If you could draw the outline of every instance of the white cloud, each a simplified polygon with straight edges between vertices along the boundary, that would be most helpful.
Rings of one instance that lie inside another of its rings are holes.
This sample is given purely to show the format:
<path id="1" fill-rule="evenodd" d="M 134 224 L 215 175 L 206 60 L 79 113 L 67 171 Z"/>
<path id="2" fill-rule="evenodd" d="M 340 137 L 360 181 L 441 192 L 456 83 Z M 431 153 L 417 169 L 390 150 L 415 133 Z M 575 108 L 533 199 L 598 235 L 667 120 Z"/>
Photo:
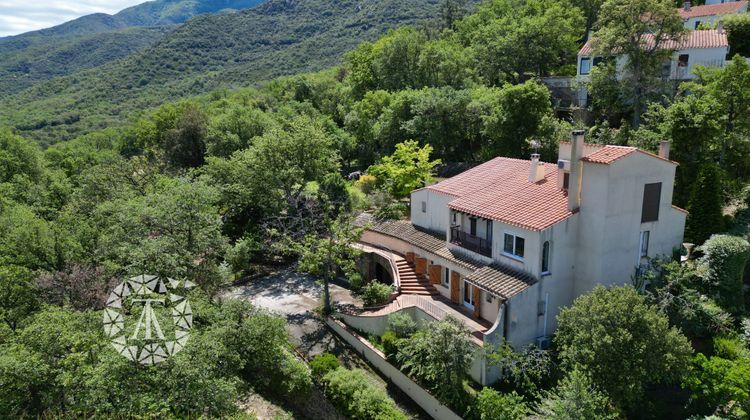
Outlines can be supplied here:
<path id="1" fill-rule="evenodd" d="M 0 0 L 0 36 L 13 35 L 34 30 L 41 29 L 57 25 L 84 15 L 95 13 L 104 13 L 113 14 L 127 7 L 144 2 L 144 0 L 45 0 L 40 1 L 34 0 Z"/>

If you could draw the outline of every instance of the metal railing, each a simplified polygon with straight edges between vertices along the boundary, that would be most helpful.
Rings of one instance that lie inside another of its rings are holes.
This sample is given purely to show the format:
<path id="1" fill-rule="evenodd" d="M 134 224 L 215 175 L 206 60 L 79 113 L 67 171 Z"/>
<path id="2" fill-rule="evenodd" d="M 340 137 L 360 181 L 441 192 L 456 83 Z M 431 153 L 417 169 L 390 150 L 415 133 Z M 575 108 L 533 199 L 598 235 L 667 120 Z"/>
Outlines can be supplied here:
<path id="1" fill-rule="evenodd" d="M 491 242 L 485 239 L 469 233 L 462 231 L 459 226 L 452 226 L 450 229 L 450 242 L 469 250 L 491 258 L 492 254 Z"/>
<path id="2" fill-rule="evenodd" d="M 418 295 L 402 295 L 401 300 L 402 307 L 415 306 L 423 311 L 437 320 L 443 320 L 447 315 L 446 311 L 437 305 L 430 301 L 425 299 Z"/>

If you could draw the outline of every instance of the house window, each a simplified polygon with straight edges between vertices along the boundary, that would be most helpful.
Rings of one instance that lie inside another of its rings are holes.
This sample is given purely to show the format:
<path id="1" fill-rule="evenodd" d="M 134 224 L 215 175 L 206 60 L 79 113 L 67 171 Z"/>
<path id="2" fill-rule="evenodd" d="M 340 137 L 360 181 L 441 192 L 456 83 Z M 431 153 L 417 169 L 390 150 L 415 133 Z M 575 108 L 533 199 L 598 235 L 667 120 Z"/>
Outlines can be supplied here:
<path id="1" fill-rule="evenodd" d="M 494 296 L 487 292 L 485 292 L 485 299 L 487 303 L 492 303 L 494 300 Z"/>
<path id="2" fill-rule="evenodd" d="M 582 75 L 587 75 L 590 73 L 591 69 L 591 58 L 589 57 L 582 57 L 580 60 L 580 70 L 579 74 Z"/>
<path id="3" fill-rule="evenodd" d="M 699 29 L 701 22 L 702 21 L 696 21 L 695 24 L 694 29 L 697 30 Z"/>
<path id="4" fill-rule="evenodd" d="M 659 216 L 660 199 L 662 183 L 653 183 L 645 185 L 644 189 L 642 209 L 642 223 L 657 221 Z"/>
<path id="5" fill-rule="evenodd" d="M 684 67 L 682 68 L 688 67 L 689 59 L 689 55 L 687 54 L 680 54 L 678 58 L 678 67 Z"/>
<path id="6" fill-rule="evenodd" d="M 524 256 L 525 241 L 524 238 L 510 234 L 504 234 L 504 253 L 518 257 L 523 258 Z"/>
<path id="7" fill-rule="evenodd" d="M 549 273 L 549 269 L 550 247 L 550 243 L 549 241 L 545 241 L 543 245 L 542 254 L 542 273 Z"/>
<path id="8" fill-rule="evenodd" d="M 422 213 L 426 213 L 427 209 L 427 205 L 425 201 L 422 201 L 421 204 L 421 209 Z"/>
<path id="9" fill-rule="evenodd" d="M 457 221 L 457 214 L 456 212 L 452 212 L 452 220 L 454 225 L 456 225 Z"/>
<path id="10" fill-rule="evenodd" d="M 470 233 L 472 236 L 476 236 L 477 228 L 477 219 L 475 218 L 470 218 Z"/>
<path id="11" fill-rule="evenodd" d="M 486 239 L 489 244 L 493 243 L 492 242 L 492 238 L 493 222 L 490 220 L 489 219 L 486 223 Z"/>
<path id="12" fill-rule="evenodd" d="M 566 172 L 565 172 L 563 176 L 563 188 L 564 190 L 568 190 L 569 189 L 570 177 L 570 173 Z"/>
<path id="13" fill-rule="evenodd" d="M 642 231 L 641 234 L 640 240 L 639 261 L 639 265 L 642 258 L 648 258 L 649 241 L 650 237 L 650 231 Z"/>
<path id="14" fill-rule="evenodd" d="M 442 284 L 446 286 L 450 285 L 449 284 L 450 272 L 449 268 L 446 267 L 444 271 L 444 276 L 442 280 Z"/>

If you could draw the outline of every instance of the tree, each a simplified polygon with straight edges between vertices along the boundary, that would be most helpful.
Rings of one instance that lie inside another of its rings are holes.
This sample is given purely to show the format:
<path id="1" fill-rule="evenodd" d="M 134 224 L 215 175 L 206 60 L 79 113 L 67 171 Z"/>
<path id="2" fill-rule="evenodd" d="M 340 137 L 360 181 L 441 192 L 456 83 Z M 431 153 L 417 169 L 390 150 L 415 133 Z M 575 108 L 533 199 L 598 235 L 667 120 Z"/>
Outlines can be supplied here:
<path id="1" fill-rule="evenodd" d="M 393 195 L 399 198 L 408 196 L 412 190 L 423 186 L 432 179 L 432 171 L 439 164 L 440 160 L 429 161 L 432 147 L 428 144 L 421 148 L 416 141 L 411 140 L 397 145 L 393 155 L 383 157 L 380 163 L 372 166 L 368 169 L 368 173 L 376 177 L 381 185 L 388 185 Z"/>
<path id="2" fill-rule="evenodd" d="M 486 356 L 489 363 L 500 368 L 503 373 L 502 381 L 509 384 L 523 395 L 529 397 L 535 397 L 541 387 L 551 380 L 553 364 L 549 352 L 530 345 L 519 351 L 514 350 L 508 343 L 504 342 L 496 347 L 486 346 Z"/>
<path id="3" fill-rule="evenodd" d="M 722 21 L 727 31 L 727 35 L 731 52 L 743 57 L 750 56 L 750 16 L 743 13 L 741 14 L 723 16 Z"/>
<path id="4" fill-rule="evenodd" d="M 632 101 L 633 113 L 632 124 L 634 128 L 639 128 L 641 115 L 645 109 L 647 100 L 658 88 L 658 78 L 662 62 L 670 57 L 673 51 L 664 47 L 665 43 L 672 40 L 680 40 L 685 31 L 682 21 L 671 0 L 629 0 L 624 3 L 618 0 L 606 0 L 601 7 L 597 29 L 592 40 L 595 53 L 602 56 L 625 56 L 624 77 L 631 89 L 628 96 Z"/>
<path id="5" fill-rule="evenodd" d="M 513 392 L 503 394 L 489 387 L 485 387 L 477 394 L 476 405 L 480 420 L 516 420 L 525 419 L 531 413 L 524 401 L 523 397 Z"/>
<path id="6" fill-rule="evenodd" d="M 598 19 L 599 12 L 605 0 L 571 0 L 572 4 L 582 10 L 586 19 L 584 36 L 588 36 L 589 32 L 593 29 L 594 25 Z"/>
<path id="7" fill-rule="evenodd" d="M 578 48 L 578 40 L 582 37 L 583 19 L 579 9 L 566 2 L 533 0 L 520 2 L 512 0 L 494 0 L 481 5 L 476 13 L 461 21 L 458 26 L 459 32 L 472 51 L 477 61 L 477 71 L 487 85 L 498 86 L 505 82 L 519 83 L 529 79 L 532 75 L 546 76 L 564 66 L 574 62 Z"/>
<path id="8" fill-rule="evenodd" d="M 349 370 L 343 367 L 339 367 L 324 376 L 322 381 L 325 387 L 325 395 L 349 418 L 364 420 L 386 419 L 403 420 L 407 418 L 385 391 L 376 385 L 364 370 L 358 369 Z"/>
<path id="9" fill-rule="evenodd" d="M 442 20 L 442 27 L 446 29 L 454 29 L 456 22 L 462 19 L 466 13 L 466 0 L 443 0 L 440 7 L 440 13 Z"/>
<path id="10" fill-rule="evenodd" d="M 703 268 L 702 272 L 705 280 L 709 285 L 711 292 L 717 295 L 717 301 L 722 308 L 735 315 L 741 314 L 744 310 L 744 298 L 743 292 L 745 268 L 750 257 L 750 244 L 744 238 L 726 235 L 714 235 L 699 248 L 704 254 L 699 263 Z"/>
<path id="11" fill-rule="evenodd" d="M 715 356 L 707 358 L 704 354 L 700 353 L 695 356 L 693 363 L 695 368 L 685 382 L 692 392 L 693 405 L 697 406 L 700 412 L 707 414 L 715 413 L 730 418 L 744 418 L 750 411 L 750 358 L 742 357 L 735 360 L 730 360 Z"/>
<path id="12" fill-rule="evenodd" d="M 616 287 L 608 289 L 598 285 L 593 291 L 577 298 L 571 307 L 562 309 L 558 317 L 559 326 L 554 339 L 558 347 L 563 369 L 569 372 L 577 370 L 590 375 L 595 385 L 607 393 L 615 404 L 625 410 L 635 410 L 645 397 L 645 390 L 651 384 L 676 383 L 688 368 L 689 358 L 692 351 L 687 339 L 674 327 L 670 327 L 666 316 L 647 304 L 644 297 L 631 287 Z"/>
<path id="13" fill-rule="evenodd" d="M 38 181 L 43 173 L 43 159 L 40 151 L 36 145 L 32 142 L 14 134 L 9 129 L 0 129 L 0 184 L 12 181 L 15 176 L 23 176 L 33 181 Z"/>
<path id="14" fill-rule="evenodd" d="M 18 324 L 28 317 L 38 309 L 39 303 L 36 290 L 34 286 L 32 273 L 27 269 L 12 265 L 0 266 L 0 320 L 7 324 L 11 330 L 16 331 Z"/>
<path id="15" fill-rule="evenodd" d="M 36 285 L 41 295 L 46 303 L 62 306 L 68 305 L 76 310 L 97 309 L 103 309 L 109 294 L 117 283 L 116 278 L 107 278 L 104 267 L 95 267 L 79 264 L 71 264 L 63 270 L 52 273 L 44 273 L 36 279 Z"/>
<path id="16" fill-rule="evenodd" d="M 613 420 L 619 417 L 617 412 L 612 405 L 607 395 L 601 392 L 594 384 L 592 379 L 586 374 L 573 369 L 552 391 L 544 393 L 535 411 L 538 417 L 553 420 L 585 420 L 592 419 Z"/>
<path id="17" fill-rule="evenodd" d="M 414 377 L 430 388 L 437 398 L 455 409 L 464 407 L 466 402 L 465 391 L 463 385 L 474 354 L 477 350 L 471 341 L 468 329 L 461 321 L 449 315 L 445 319 L 428 324 L 427 328 L 416 333 L 403 341 L 396 358 L 402 365 L 402 369 L 408 374 Z"/>
<path id="18" fill-rule="evenodd" d="M 701 167 L 691 193 L 687 208 L 689 213 L 687 222 L 685 235 L 686 239 L 696 244 L 700 244 L 707 240 L 712 234 L 720 232 L 724 229 L 723 206 L 723 191 L 720 170 L 715 164 L 707 163 Z"/>

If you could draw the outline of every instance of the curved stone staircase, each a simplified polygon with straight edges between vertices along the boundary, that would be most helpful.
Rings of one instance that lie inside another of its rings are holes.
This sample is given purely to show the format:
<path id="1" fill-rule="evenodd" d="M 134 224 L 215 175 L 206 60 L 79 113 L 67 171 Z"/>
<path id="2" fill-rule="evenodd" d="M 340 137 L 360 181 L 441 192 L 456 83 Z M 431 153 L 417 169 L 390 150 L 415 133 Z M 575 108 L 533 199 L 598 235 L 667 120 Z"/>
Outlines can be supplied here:
<path id="1" fill-rule="evenodd" d="M 428 296 L 435 296 L 440 294 L 434 286 L 430 284 L 427 278 L 422 274 L 417 274 L 414 266 L 402 258 L 398 258 L 395 260 L 400 282 L 400 290 L 401 294 L 423 295 Z"/>

